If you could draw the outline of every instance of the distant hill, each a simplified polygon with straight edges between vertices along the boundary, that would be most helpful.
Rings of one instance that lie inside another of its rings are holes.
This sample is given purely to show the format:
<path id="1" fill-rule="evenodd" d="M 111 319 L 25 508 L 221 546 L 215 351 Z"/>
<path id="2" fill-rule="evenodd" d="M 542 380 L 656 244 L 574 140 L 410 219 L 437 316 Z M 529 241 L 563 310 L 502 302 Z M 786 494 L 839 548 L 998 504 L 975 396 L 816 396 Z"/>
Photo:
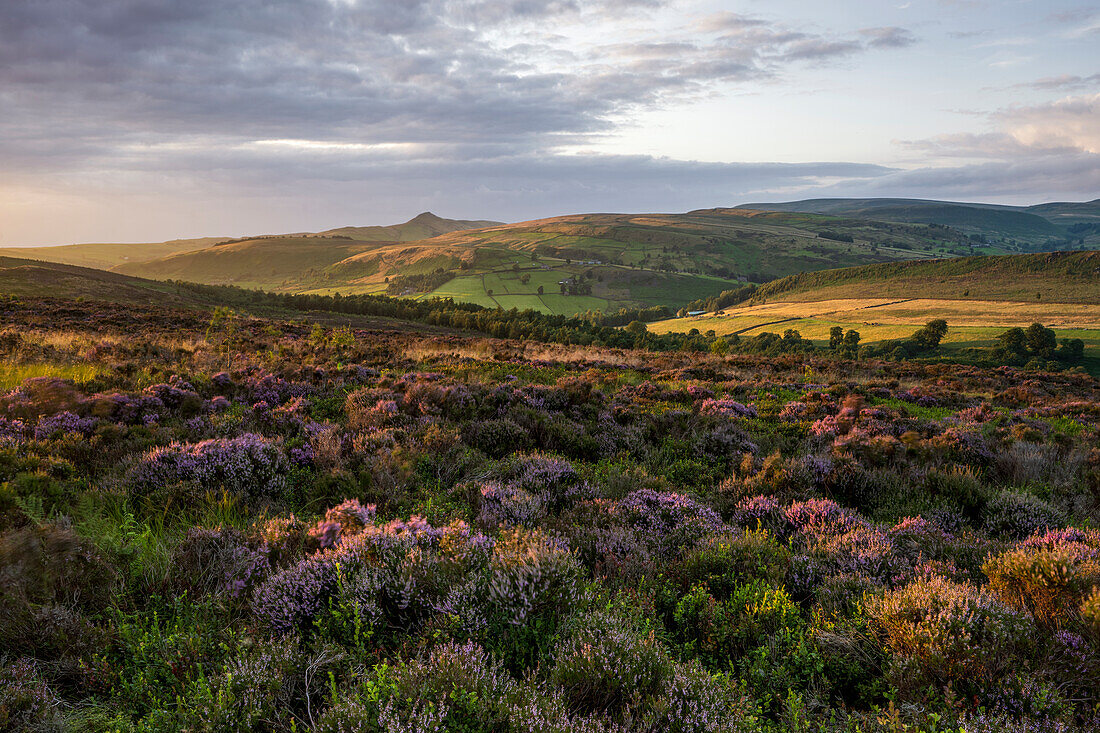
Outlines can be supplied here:
<path id="1" fill-rule="evenodd" d="M 765 281 L 800 271 L 912 258 L 971 253 L 971 243 L 959 232 L 925 226 L 838 219 L 834 217 L 712 208 L 680 214 L 586 214 L 460 230 L 416 241 L 366 242 L 331 233 L 234 240 L 207 249 L 117 268 L 121 272 L 148 277 L 265 288 L 289 292 L 346 293 L 381 292 L 412 297 L 429 294 L 506 308 L 532 308 L 561 314 L 620 307 L 675 306 L 724 290 L 738 280 Z M 441 226 L 421 215 L 419 225 Z"/>
<path id="2" fill-rule="evenodd" d="M 42 247 L 22 247 L 0 248 L 0 256 L 47 261 L 101 269 L 107 269 L 123 263 L 140 262 L 162 258 L 174 254 L 208 248 L 229 238 L 223 237 L 172 240 L 158 243 L 89 243 Z"/>
<path id="3" fill-rule="evenodd" d="M 904 259 L 969 254 L 977 250 L 964 234 L 941 227 L 853 220 L 817 215 L 715 209 L 676 214 L 582 214 L 510 224 L 493 223 L 474 229 L 459 228 L 475 222 L 445 220 L 426 214 L 396 228 L 333 229 L 323 233 L 232 240 L 209 248 L 114 268 L 119 272 L 146 277 L 320 294 L 385 293 L 410 297 L 433 295 L 498 307 L 568 314 L 625 307 L 677 306 L 721 291 L 740 281 L 766 281 L 795 272 Z M 453 229 L 430 239 L 409 240 L 415 230 Z M 349 237 L 386 236 L 407 238 L 373 242 Z"/>
<path id="4" fill-rule="evenodd" d="M 132 277 L 96 269 L 64 264 L 0 256 L 0 294 L 29 297 L 56 297 L 114 302 L 187 306 L 209 305 L 208 301 L 192 292 L 179 289 L 173 284 Z"/>
<path id="5" fill-rule="evenodd" d="M 947 260 L 896 262 L 833 270 L 801 273 L 768 283 L 757 290 L 753 301 L 812 301 L 846 298 L 941 298 L 957 300 L 979 300 L 1100 304 L 1100 251 L 1086 251 L 956 258 Z"/>
<path id="6" fill-rule="evenodd" d="M 1076 224 L 1100 223 L 1100 199 L 1089 202 L 1056 202 L 1027 207 L 1016 207 L 987 204 L 892 198 L 840 198 L 836 199 L 814 199 L 777 203 L 747 203 L 737 208 L 762 210 L 813 213 L 887 221 L 943 225 L 971 234 L 977 234 L 998 239 L 1013 240 L 1032 249 L 1076 235 L 1068 228 Z M 1084 233 L 1100 243 L 1100 229 Z"/>
<path id="7" fill-rule="evenodd" d="M 114 267 L 117 272 L 156 279 L 178 279 L 211 284 L 232 284 L 244 287 L 287 290 L 296 290 L 298 283 L 315 281 L 325 268 L 359 253 L 382 246 L 456 231 L 475 226 L 494 225 L 498 222 L 450 220 L 425 212 L 405 223 L 391 226 L 347 227 L 316 233 L 247 237 L 219 242 L 216 246 L 172 254 L 155 260 L 121 264 Z"/>
<path id="8" fill-rule="evenodd" d="M 322 232 L 321 235 L 342 236 L 361 241 L 390 241 L 401 242 L 425 239 L 456 231 L 474 229 L 497 225 L 502 222 L 486 220 L 456 220 L 441 218 L 430 212 L 424 212 L 403 224 L 388 226 L 343 227 Z"/>

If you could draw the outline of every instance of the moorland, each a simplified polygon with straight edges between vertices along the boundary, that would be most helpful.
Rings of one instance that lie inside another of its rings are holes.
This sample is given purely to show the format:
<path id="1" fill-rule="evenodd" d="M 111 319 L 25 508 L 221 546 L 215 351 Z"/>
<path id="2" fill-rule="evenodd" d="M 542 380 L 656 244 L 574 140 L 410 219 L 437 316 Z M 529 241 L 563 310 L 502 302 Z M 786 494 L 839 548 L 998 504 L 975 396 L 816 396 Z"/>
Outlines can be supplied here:
<path id="1" fill-rule="evenodd" d="M 935 222 L 888 221 L 906 214 L 885 206 L 883 215 L 720 209 L 677 215 L 586 215 L 512 225 L 422 216 L 399 226 L 140 246 L 84 245 L 0 260 L 0 731 L 458 731 L 934 733 L 1082 733 L 1100 728 L 1100 308 L 1096 254 L 1067 239 L 1028 241 L 1034 211 L 989 215 L 1009 232 L 981 234 Z M 1083 222 L 1054 220 L 1056 237 Z M 1046 215 L 1080 216 L 1063 204 Z"/>

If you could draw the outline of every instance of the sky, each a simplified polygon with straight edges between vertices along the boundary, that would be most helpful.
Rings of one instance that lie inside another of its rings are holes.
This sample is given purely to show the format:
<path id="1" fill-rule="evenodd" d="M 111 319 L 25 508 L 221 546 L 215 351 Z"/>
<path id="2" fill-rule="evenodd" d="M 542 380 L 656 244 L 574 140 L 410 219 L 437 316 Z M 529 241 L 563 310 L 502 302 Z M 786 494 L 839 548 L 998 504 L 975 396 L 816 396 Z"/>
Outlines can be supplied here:
<path id="1" fill-rule="evenodd" d="M 898 196 L 1020 204 L 1100 198 L 1100 3 L 1056 0 L 120 0 L 4 0 L 0 5 L 0 245 L 35 245 L 312 231 L 342 226 L 397 223 L 426 210 L 454 218 L 514 221 L 588 211 L 657 212 L 827 196 Z"/>

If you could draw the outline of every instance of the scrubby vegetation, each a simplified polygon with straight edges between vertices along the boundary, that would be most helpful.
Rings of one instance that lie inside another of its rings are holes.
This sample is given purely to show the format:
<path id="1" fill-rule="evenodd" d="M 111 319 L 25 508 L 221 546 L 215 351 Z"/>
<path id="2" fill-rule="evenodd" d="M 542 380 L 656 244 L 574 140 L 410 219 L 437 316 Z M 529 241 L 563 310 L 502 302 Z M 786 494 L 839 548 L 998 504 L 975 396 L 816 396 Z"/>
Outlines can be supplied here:
<path id="1" fill-rule="evenodd" d="M 13 381 L 0 402 L 0 729 L 115 731 L 927 731 L 1089 731 L 1100 726 L 1100 386 L 1085 374 L 843 358 L 859 343 L 840 333 L 829 355 L 798 348 L 780 356 L 640 351 L 457 335 L 426 335 L 216 313 L 42 300 L 4 302 L 0 352 Z M 1050 345 L 1038 330 L 1024 344 Z M 615 331 L 644 339 L 644 327 Z"/>

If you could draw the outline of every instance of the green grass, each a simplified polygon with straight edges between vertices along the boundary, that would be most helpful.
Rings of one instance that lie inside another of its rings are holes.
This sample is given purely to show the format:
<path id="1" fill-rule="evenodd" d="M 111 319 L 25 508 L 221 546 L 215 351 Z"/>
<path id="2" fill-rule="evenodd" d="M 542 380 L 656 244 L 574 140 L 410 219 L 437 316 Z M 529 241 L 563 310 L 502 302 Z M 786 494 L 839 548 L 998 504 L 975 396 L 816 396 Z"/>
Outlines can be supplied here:
<path id="1" fill-rule="evenodd" d="M 18 364 L 0 362 L 0 391 L 9 391 L 21 385 L 25 380 L 33 378 L 48 377 L 71 380 L 78 384 L 85 384 L 93 381 L 102 373 L 102 369 L 95 365 Z"/>

